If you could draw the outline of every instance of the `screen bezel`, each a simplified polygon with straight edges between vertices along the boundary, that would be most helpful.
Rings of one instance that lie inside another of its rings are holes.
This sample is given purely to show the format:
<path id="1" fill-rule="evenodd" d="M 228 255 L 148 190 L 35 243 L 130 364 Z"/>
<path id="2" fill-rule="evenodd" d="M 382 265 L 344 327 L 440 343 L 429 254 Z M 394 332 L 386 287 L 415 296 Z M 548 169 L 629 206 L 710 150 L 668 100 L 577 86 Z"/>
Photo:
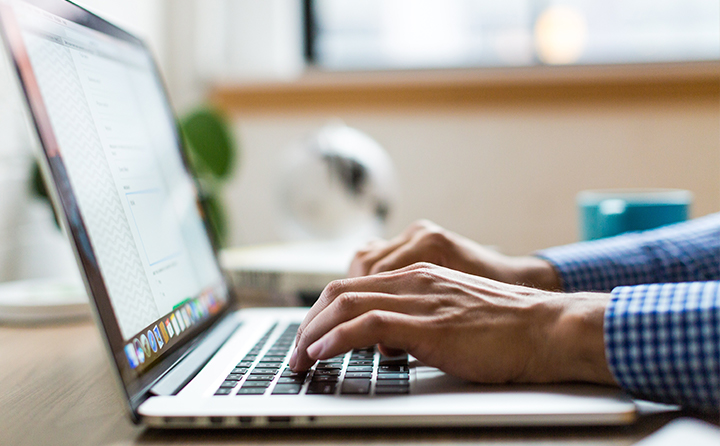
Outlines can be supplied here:
<path id="1" fill-rule="evenodd" d="M 14 2 L 24 2 L 59 17 L 132 44 L 148 54 L 153 64 L 152 71 L 161 88 L 167 114 L 174 119 L 174 137 L 185 169 L 195 182 L 197 191 L 200 187 L 188 161 L 187 152 L 177 124 L 177 119 L 171 107 L 166 87 L 154 58 L 142 40 L 69 1 L 61 0 L 0 0 L 0 32 L 15 70 L 30 113 L 32 123 L 37 133 L 42 153 L 37 157 L 56 210 L 60 209 L 59 217 L 69 237 L 89 295 L 93 301 L 96 319 L 103 332 L 107 347 L 124 390 L 134 419 L 137 420 L 137 408 L 147 397 L 148 390 L 167 370 L 184 357 L 212 326 L 229 311 L 233 300 L 232 290 L 223 278 L 223 284 L 228 298 L 217 313 L 191 328 L 180 342 L 163 353 L 156 363 L 140 375 L 130 368 L 124 349 L 126 343 L 121 334 L 97 260 L 65 168 L 51 124 L 20 33 L 20 29 L 10 5 Z M 214 249 L 216 267 L 221 271 L 218 261 L 216 240 L 211 235 L 206 209 L 202 217 L 206 235 Z"/>

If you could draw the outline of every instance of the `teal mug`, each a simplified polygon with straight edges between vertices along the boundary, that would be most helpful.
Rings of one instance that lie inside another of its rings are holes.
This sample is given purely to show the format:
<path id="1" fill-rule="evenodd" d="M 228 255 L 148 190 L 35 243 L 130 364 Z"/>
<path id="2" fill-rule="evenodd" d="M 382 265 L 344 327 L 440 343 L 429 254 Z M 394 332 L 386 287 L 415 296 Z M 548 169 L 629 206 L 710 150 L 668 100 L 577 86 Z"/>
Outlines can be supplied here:
<path id="1" fill-rule="evenodd" d="M 689 215 L 692 198 L 691 192 L 677 189 L 632 189 L 628 190 L 594 190 L 580 192 L 577 197 L 580 222 L 580 234 L 582 240 L 591 240 L 618 235 L 625 232 L 646 230 L 687 220 Z"/>

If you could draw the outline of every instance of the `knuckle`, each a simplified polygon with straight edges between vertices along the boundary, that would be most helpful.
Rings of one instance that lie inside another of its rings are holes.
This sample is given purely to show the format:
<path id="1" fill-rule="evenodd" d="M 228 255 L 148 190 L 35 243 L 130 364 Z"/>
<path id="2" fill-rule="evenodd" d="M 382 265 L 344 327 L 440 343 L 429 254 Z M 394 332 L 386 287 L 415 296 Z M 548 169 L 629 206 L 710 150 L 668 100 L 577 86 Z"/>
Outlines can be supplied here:
<path id="1" fill-rule="evenodd" d="M 418 275 L 425 274 L 430 274 L 434 270 L 438 267 L 437 266 L 431 263 L 427 262 L 418 262 L 414 264 L 413 265 L 413 273 Z"/>
<path id="2" fill-rule="evenodd" d="M 374 264 L 369 270 L 370 275 L 371 274 L 376 274 L 388 271 L 395 269 L 388 261 L 379 261 Z"/>
<path id="3" fill-rule="evenodd" d="M 416 228 L 425 228 L 425 229 L 429 228 L 433 228 L 435 225 L 434 223 L 427 219 L 418 219 L 420 220 L 416 220 L 413 224 Z"/>
<path id="4" fill-rule="evenodd" d="M 446 245 L 448 241 L 448 239 L 444 231 L 437 229 L 433 229 L 426 231 L 423 237 L 423 241 L 428 244 L 432 246 L 442 247 Z"/>
<path id="5" fill-rule="evenodd" d="M 343 290 L 347 289 L 348 283 L 348 279 L 340 279 L 331 282 L 327 285 L 323 293 L 326 299 L 334 300 L 337 296 L 343 293 Z"/>
<path id="6" fill-rule="evenodd" d="M 300 345 L 303 344 L 307 337 L 305 327 L 301 326 L 298 330 L 296 337 L 296 345 Z"/>
<path id="7" fill-rule="evenodd" d="M 411 280 L 419 284 L 425 285 L 429 285 L 435 282 L 437 277 L 436 270 L 437 272 L 438 266 L 431 263 L 425 262 L 419 262 L 414 264 L 412 269 L 408 273 Z"/>
<path id="8" fill-rule="evenodd" d="M 378 239 L 374 240 L 371 240 L 363 246 L 356 250 L 355 258 L 362 257 L 374 252 L 385 245 L 386 241 Z"/>
<path id="9" fill-rule="evenodd" d="M 388 322 L 385 312 L 378 310 L 372 310 L 367 312 L 365 316 L 365 322 L 367 329 L 373 332 L 378 333 L 382 333 Z"/>
<path id="10" fill-rule="evenodd" d="M 425 223 L 426 221 L 422 219 L 420 219 L 412 222 L 409 227 L 410 229 L 415 230 L 421 229 L 425 227 Z"/>
<path id="11" fill-rule="evenodd" d="M 363 259 L 356 263 L 365 273 L 369 272 L 373 264 L 373 262 L 369 259 Z"/>
<path id="12" fill-rule="evenodd" d="M 340 312 L 345 312 L 350 311 L 357 306 L 359 301 L 362 298 L 356 293 L 348 292 L 344 292 L 336 298 L 335 302 Z"/>
<path id="13" fill-rule="evenodd" d="M 367 245 L 363 247 L 358 249 L 355 253 L 353 261 L 354 260 L 359 260 L 363 259 L 376 250 L 373 246 L 369 245 Z"/>

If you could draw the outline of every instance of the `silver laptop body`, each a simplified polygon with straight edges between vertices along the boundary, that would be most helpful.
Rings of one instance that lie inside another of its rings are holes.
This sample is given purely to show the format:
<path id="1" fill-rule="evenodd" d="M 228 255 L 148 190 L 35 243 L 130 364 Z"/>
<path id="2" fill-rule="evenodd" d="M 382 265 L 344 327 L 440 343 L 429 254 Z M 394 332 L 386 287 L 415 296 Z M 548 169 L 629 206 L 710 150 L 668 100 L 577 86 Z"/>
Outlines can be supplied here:
<path id="1" fill-rule="evenodd" d="M 232 294 L 221 273 L 199 199 L 195 180 L 187 166 L 175 119 L 153 58 L 141 40 L 77 6 L 62 0 L 0 0 L 0 22 L 4 41 L 15 66 L 42 149 L 38 159 L 62 225 L 72 243 L 98 323 L 133 420 L 157 427 L 235 427 L 239 428 L 397 426 L 609 425 L 633 423 L 637 412 L 633 401 L 615 388 L 575 384 L 547 386 L 485 386 L 461 381 L 408 358 L 386 358 L 370 347 L 319 363 L 308 374 L 298 375 L 286 368 L 295 331 L 306 311 L 300 308 L 231 310 Z"/>

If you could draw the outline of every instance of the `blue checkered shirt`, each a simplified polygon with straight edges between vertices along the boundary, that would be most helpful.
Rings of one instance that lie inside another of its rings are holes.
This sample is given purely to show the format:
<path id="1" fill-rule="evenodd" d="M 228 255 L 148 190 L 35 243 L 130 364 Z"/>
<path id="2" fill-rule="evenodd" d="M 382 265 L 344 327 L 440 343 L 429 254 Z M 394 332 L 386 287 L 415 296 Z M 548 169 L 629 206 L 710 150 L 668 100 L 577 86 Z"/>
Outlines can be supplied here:
<path id="1" fill-rule="evenodd" d="M 626 234 L 606 239 L 563 246 L 540 251 L 537 255 L 551 262 L 559 273 L 566 291 L 601 291 L 613 293 L 605 314 L 605 349 L 609 367 L 617 382 L 632 394 L 640 398 L 683 405 L 689 408 L 716 411 L 720 409 L 720 213 L 649 231 Z"/>

